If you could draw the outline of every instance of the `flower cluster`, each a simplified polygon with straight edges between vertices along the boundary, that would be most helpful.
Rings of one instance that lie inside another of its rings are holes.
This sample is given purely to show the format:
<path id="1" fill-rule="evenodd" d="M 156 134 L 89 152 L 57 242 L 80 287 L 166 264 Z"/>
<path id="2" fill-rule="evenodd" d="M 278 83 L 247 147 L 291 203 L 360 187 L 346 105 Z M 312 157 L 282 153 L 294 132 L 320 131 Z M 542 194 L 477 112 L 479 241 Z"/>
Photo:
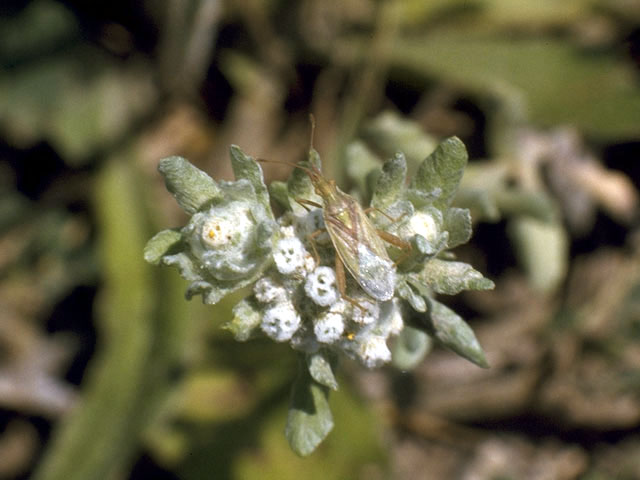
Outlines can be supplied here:
<path id="1" fill-rule="evenodd" d="M 401 263 L 396 267 L 389 259 L 379 258 L 368 249 L 357 235 L 350 239 L 362 268 L 359 279 L 347 274 L 342 292 L 333 265 L 343 261 L 326 233 L 311 240 L 310 234 L 324 229 L 323 209 L 301 206 L 296 200 L 303 197 L 322 203 L 306 170 L 296 170 L 287 184 L 280 185 L 280 200 L 288 210 L 278 219 L 274 219 L 260 165 L 235 147 L 231 149 L 232 164 L 238 178 L 233 182 L 216 182 L 178 156 L 163 160 L 160 167 L 169 188 L 184 208 L 194 215 L 183 229 L 161 232 L 149 244 L 147 254 L 150 261 L 178 267 L 184 277 L 191 281 L 187 295 L 202 294 L 206 303 L 215 303 L 231 291 L 253 284 L 253 293 L 234 308 L 234 318 L 227 326 L 240 341 L 251 338 L 260 332 L 278 342 L 289 342 L 292 347 L 309 355 L 327 351 L 344 353 L 372 369 L 392 360 L 389 341 L 407 326 L 423 330 L 455 351 L 481 365 L 486 361 L 473 334 L 463 321 L 433 298 L 433 292 L 451 294 L 469 288 L 491 288 L 493 284 L 468 265 L 446 259 L 444 251 L 468 240 L 471 231 L 468 210 L 449 207 L 467 157 L 463 145 L 456 138 L 445 141 L 420 167 L 412 183 L 405 186 L 406 162 L 401 154 L 385 163 L 373 194 L 371 219 L 376 228 L 389 232 L 412 248 L 388 245 L 388 255 Z M 379 286 L 383 281 L 395 288 L 393 298 L 382 302 L 367 294 L 361 285 Z M 307 167 L 320 169 L 319 156 L 312 150 Z M 383 278 L 369 264 L 387 272 Z M 416 321 L 419 313 L 427 314 Z"/>
<path id="2" fill-rule="evenodd" d="M 337 356 L 345 355 L 372 369 L 394 360 L 403 369 L 415 367 L 435 341 L 481 366 L 486 366 L 485 356 L 470 327 L 459 316 L 434 298 L 434 294 L 454 294 L 466 289 L 492 289 L 493 283 L 467 264 L 455 261 L 448 250 L 469 240 L 472 226 L 468 210 L 451 206 L 467 160 L 465 146 L 455 137 L 443 141 L 420 165 L 407 186 L 407 164 L 401 153 L 385 163 L 377 177 L 371 201 L 372 212 L 366 215 L 353 198 L 341 192 L 333 199 L 323 188 L 319 155 L 312 149 L 307 160 L 294 170 L 288 182 L 274 182 L 267 190 L 260 165 L 235 146 L 230 149 L 235 182 L 217 182 L 179 156 L 165 159 L 159 164 L 168 188 L 192 218 L 184 228 L 162 231 L 149 241 L 144 256 L 151 263 L 175 266 L 190 283 L 186 297 L 201 294 L 205 303 L 213 304 L 235 290 L 250 286 L 253 291 L 233 308 L 234 318 L 225 326 L 241 342 L 260 335 L 289 344 L 305 357 L 304 388 L 293 388 L 315 404 L 317 415 L 324 415 L 324 422 L 311 421 L 306 411 L 291 411 L 286 434 L 297 453 L 308 454 L 331 429 L 331 418 L 320 397 L 311 393 L 315 387 L 337 389 L 333 370 Z M 276 220 L 269 201 L 277 200 L 286 212 Z M 324 220 L 338 227 L 326 229 Z"/>
<path id="3" fill-rule="evenodd" d="M 387 345 L 388 336 L 396 335 L 402 330 L 403 324 L 398 301 L 377 302 L 367 295 L 352 281 L 347 282 L 351 303 L 342 297 L 338 287 L 335 269 L 325 264 L 335 260 L 335 253 L 330 245 L 314 245 L 317 252 L 323 255 L 317 259 L 305 246 L 305 226 L 317 212 L 311 211 L 299 217 L 292 214 L 284 215 L 279 221 L 279 238 L 275 241 L 273 251 L 273 264 L 254 285 L 253 295 L 239 303 L 234 309 L 235 319 L 228 327 L 240 338 L 246 338 L 248 329 L 259 327 L 264 334 L 278 342 L 290 342 L 291 346 L 308 354 L 314 354 L 324 348 L 342 352 L 359 361 L 369 368 L 377 367 L 391 360 L 391 353 Z M 248 310 L 254 310 L 255 324 L 248 324 L 245 317 Z"/>

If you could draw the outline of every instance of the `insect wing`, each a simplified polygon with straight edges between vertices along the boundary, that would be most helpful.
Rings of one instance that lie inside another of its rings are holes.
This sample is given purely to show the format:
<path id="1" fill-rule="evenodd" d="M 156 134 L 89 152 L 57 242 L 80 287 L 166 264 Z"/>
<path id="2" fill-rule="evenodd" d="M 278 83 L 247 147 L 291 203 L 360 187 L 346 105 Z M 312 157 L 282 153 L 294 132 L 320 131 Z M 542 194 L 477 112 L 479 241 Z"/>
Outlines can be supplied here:
<path id="1" fill-rule="evenodd" d="M 385 301 L 393 298 L 396 280 L 395 266 L 388 256 L 383 242 L 377 234 L 375 229 L 358 203 L 353 199 L 349 197 L 348 208 L 344 209 L 340 217 L 327 215 L 325 209 L 325 224 L 337 252 L 347 269 L 367 294 L 378 301 Z"/>

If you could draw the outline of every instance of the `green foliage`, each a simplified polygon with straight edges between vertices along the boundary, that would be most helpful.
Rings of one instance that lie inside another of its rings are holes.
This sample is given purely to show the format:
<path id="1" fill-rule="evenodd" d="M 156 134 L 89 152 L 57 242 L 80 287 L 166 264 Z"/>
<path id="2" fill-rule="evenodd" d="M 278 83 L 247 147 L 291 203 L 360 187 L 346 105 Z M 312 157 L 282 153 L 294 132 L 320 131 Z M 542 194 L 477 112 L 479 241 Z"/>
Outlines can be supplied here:
<path id="1" fill-rule="evenodd" d="M 433 197 L 432 204 L 438 208 L 443 209 L 450 205 L 457 190 L 468 159 L 467 153 L 463 143 L 457 137 L 452 137 L 442 142 L 421 164 L 411 184 L 411 188 L 419 192 L 418 198 Z"/>
<path id="2" fill-rule="evenodd" d="M 136 175 L 130 164 L 113 160 L 99 175 L 95 200 L 102 234 L 100 248 L 105 287 L 99 310 L 99 326 L 103 345 L 87 376 L 83 400 L 64 420 L 33 477 L 40 480 L 108 478 L 121 472 L 128 464 L 141 436 L 169 385 L 169 371 L 177 365 L 179 356 L 183 350 L 188 319 L 174 296 L 170 295 L 165 275 L 155 273 L 140 259 L 140 250 L 148 233 L 143 227 L 143 202 L 136 184 Z"/>
<path id="3" fill-rule="evenodd" d="M 402 331 L 395 340 L 392 348 L 393 356 L 393 365 L 397 368 L 404 371 L 412 370 L 421 362 L 432 347 L 433 343 L 432 339 L 428 334 L 421 330 L 407 326 Z"/>
<path id="4" fill-rule="evenodd" d="M 236 304 L 233 310 L 233 319 L 224 326 L 225 329 L 229 330 L 237 341 L 246 341 L 257 335 L 262 317 L 259 304 L 252 298 L 245 298 Z"/>
<path id="5" fill-rule="evenodd" d="M 285 434 L 293 451 L 302 456 L 311 454 L 325 438 L 333 428 L 334 424 L 328 401 L 328 389 L 315 381 L 310 374 L 306 366 L 302 366 L 293 387 Z"/>
<path id="6" fill-rule="evenodd" d="M 153 265 L 159 265 L 163 257 L 180 245 L 182 241 L 182 234 L 177 230 L 170 229 L 159 232 L 150 240 L 147 243 L 144 250 L 144 260 Z"/>
<path id="7" fill-rule="evenodd" d="M 483 351 L 472 330 L 462 318 L 446 306 L 432 299 L 429 299 L 429 313 L 426 326 L 428 330 L 432 332 L 436 339 L 448 348 L 479 366 L 485 368 L 489 367 Z"/>
<path id="8" fill-rule="evenodd" d="M 580 48 L 559 39 L 550 37 L 539 37 L 512 39 L 505 35 L 500 37 L 460 29 L 456 31 L 438 31 L 419 37 L 402 39 L 396 43 L 390 60 L 397 66 L 428 77 L 434 75 L 446 81 L 467 87 L 471 91 L 496 98 L 515 114 L 513 120 L 528 118 L 542 125 L 549 125 L 570 123 L 597 137 L 606 138 L 619 138 L 637 133 L 637 113 L 640 109 L 640 97 L 630 66 L 613 57 L 584 52 Z"/>
<path id="9" fill-rule="evenodd" d="M 161 160 L 158 166 L 159 171 L 165 180 L 167 190 L 173 194 L 177 202 L 183 210 L 189 214 L 194 214 L 214 202 L 219 201 L 223 198 L 223 193 L 214 180 L 204 172 L 198 169 L 190 163 L 181 157 L 173 156 Z"/>
<path id="10" fill-rule="evenodd" d="M 338 390 L 338 384 L 334 372 L 337 362 L 337 358 L 333 352 L 321 350 L 307 356 L 307 367 L 312 379 L 321 385 L 329 388 L 333 390 Z"/>
<path id="11" fill-rule="evenodd" d="M 384 211 L 389 208 L 398 201 L 401 192 L 404 186 L 407 173 L 407 169 L 405 157 L 402 153 L 397 153 L 394 158 L 384 163 L 381 173 L 377 180 L 371 204 L 374 207 Z"/>
<path id="12" fill-rule="evenodd" d="M 437 293 L 450 295 L 454 295 L 465 290 L 485 290 L 494 288 L 493 282 L 467 264 L 462 262 L 451 261 L 434 258 L 425 264 L 423 269 L 419 273 L 410 275 L 410 281 L 423 283 Z"/>
<path id="13" fill-rule="evenodd" d="M 49 143 L 69 165 L 79 165 L 88 162 L 97 151 L 108 149 L 128 134 L 138 121 L 146 115 L 159 97 L 152 79 L 152 69 L 147 61 L 136 57 L 125 69 L 119 60 L 109 55 L 97 45 L 79 42 L 82 38 L 81 27 L 71 11 L 61 3 L 50 0 L 30 1 L 18 17 L 0 18 L 0 59 L 5 67 L 0 72 L 0 128 L 13 145 L 23 148 L 33 147 L 43 140 Z"/>

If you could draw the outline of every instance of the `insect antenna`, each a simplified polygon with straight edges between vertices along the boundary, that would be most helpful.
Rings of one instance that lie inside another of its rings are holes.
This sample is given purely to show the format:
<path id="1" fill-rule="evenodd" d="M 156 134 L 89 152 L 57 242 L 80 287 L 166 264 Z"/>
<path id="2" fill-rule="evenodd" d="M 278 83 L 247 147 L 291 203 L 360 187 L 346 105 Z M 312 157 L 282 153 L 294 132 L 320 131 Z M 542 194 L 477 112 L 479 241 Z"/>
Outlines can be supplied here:
<path id="1" fill-rule="evenodd" d="M 311 125 L 310 138 L 310 145 L 309 149 L 311 150 L 315 147 L 313 147 L 314 143 L 314 137 L 316 125 L 315 118 L 312 112 L 309 115 L 309 120 Z"/>
<path id="2" fill-rule="evenodd" d="M 263 163 L 271 163 L 287 165 L 304 171 L 310 178 L 314 184 L 322 179 L 322 173 L 315 166 L 311 165 L 311 169 L 300 165 L 296 163 L 278 160 L 274 160 L 268 159 L 258 158 L 257 161 Z"/>
<path id="3" fill-rule="evenodd" d="M 299 165 L 296 163 L 277 160 L 266 159 L 262 158 L 258 158 L 257 161 L 264 163 L 273 163 L 286 165 L 303 170 L 309 175 L 312 180 L 322 176 L 322 174 L 317 167 L 313 165 L 309 168 Z M 316 124 L 314 115 L 310 112 L 309 117 L 311 126 L 310 135 L 310 150 L 313 150 L 314 137 Z"/>

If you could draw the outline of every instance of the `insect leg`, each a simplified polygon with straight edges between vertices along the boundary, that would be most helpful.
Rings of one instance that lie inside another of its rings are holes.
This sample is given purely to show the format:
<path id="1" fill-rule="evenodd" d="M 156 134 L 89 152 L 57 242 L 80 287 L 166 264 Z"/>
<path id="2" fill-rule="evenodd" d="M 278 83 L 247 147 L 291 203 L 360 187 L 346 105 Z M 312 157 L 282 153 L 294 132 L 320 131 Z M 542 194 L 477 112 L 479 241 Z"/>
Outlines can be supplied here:
<path id="1" fill-rule="evenodd" d="M 378 229 L 377 232 L 378 236 L 388 243 L 389 243 L 405 251 L 394 263 L 395 267 L 396 266 L 403 262 L 410 254 L 412 250 L 412 247 L 410 243 L 391 233 Z"/>
<path id="2" fill-rule="evenodd" d="M 314 259 L 317 267 L 320 263 L 320 259 L 315 243 L 315 238 L 319 235 L 325 231 L 325 229 L 319 229 L 306 236 L 306 237 L 308 241 L 311 245 L 314 253 Z"/>
<path id="3" fill-rule="evenodd" d="M 335 262 L 336 280 L 337 286 L 342 298 L 343 298 L 353 305 L 359 308 L 364 312 L 365 308 L 361 305 L 354 299 L 350 297 L 346 294 L 346 278 L 345 274 L 344 265 L 338 254 L 336 254 L 335 258 Z"/>
<path id="4" fill-rule="evenodd" d="M 395 223 L 399 221 L 405 216 L 408 214 L 406 212 L 400 215 L 399 217 L 395 218 L 392 217 L 385 212 L 380 209 L 376 207 L 369 207 L 363 210 L 366 215 L 372 211 L 375 211 L 381 214 L 387 218 L 390 222 Z"/>
<path id="5" fill-rule="evenodd" d="M 307 206 L 312 206 L 318 208 L 322 208 L 324 207 L 320 204 L 316 202 L 310 200 L 298 198 L 296 198 L 295 201 L 308 211 L 310 211 L 309 207 Z"/>

